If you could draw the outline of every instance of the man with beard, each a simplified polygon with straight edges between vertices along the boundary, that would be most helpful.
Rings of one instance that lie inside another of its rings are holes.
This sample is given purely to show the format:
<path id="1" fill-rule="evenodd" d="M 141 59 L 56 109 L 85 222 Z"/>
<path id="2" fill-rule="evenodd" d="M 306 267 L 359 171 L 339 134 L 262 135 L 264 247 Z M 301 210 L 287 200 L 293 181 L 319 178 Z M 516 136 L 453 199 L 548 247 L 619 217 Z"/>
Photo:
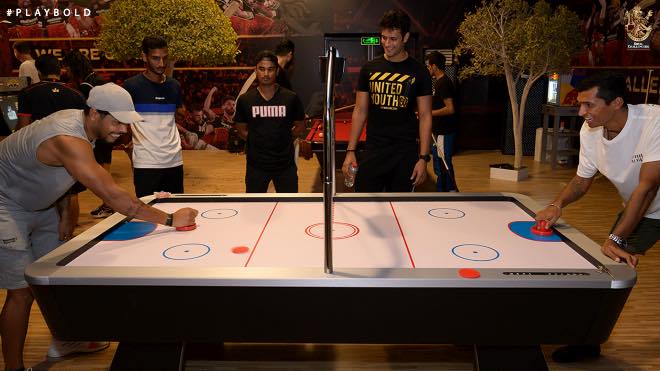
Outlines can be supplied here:
<path id="1" fill-rule="evenodd" d="M 127 132 L 129 124 L 143 119 L 135 111 L 130 95 L 120 87 L 111 83 L 92 88 L 85 110 L 71 109 L 59 111 L 12 134 L 0 143 L 0 273 L 0 286 L 8 291 L 0 317 L 0 334 L 2 338 L 2 352 L 6 370 L 24 370 L 22 356 L 33 298 L 24 276 L 26 266 L 48 253 L 72 237 L 74 227 L 67 216 L 68 189 L 78 180 L 115 210 L 129 217 L 176 227 L 194 224 L 197 211 L 189 208 L 180 209 L 173 214 L 168 214 L 145 204 L 119 187 L 112 178 L 95 160 L 91 146 L 95 140 L 115 141 L 120 135 Z M 108 347 L 108 342 L 62 342 L 54 339 L 48 353 L 49 357 L 61 357 L 72 353 L 96 351 Z"/>
<path id="2" fill-rule="evenodd" d="M 142 57 L 147 69 L 142 73 L 128 79 L 124 83 L 124 87 L 131 95 L 137 111 L 145 120 L 131 124 L 132 134 L 132 150 L 131 157 L 133 162 L 135 191 L 137 196 L 141 197 L 161 191 L 173 193 L 183 193 L 183 170 L 182 147 L 175 120 L 175 112 L 177 108 L 182 106 L 182 97 L 180 85 L 177 81 L 165 74 L 169 54 L 166 40 L 160 37 L 144 37 L 142 44 Z"/>
<path id="3" fill-rule="evenodd" d="M 185 127 L 190 131 L 192 131 L 197 134 L 199 139 L 204 139 L 204 137 L 208 137 L 214 133 L 214 125 L 215 117 L 212 119 L 205 117 L 204 110 L 201 104 L 197 103 L 193 103 L 190 107 L 190 121 Z"/>
<path id="4" fill-rule="evenodd" d="M 223 97 L 221 101 L 222 116 L 220 118 L 211 107 L 214 94 L 219 90 L 214 86 L 209 92 L 204 104 L 204 112 L 209 120 L 214 123 L 214 127 L 219 128 L 224 135 L 220 135 L 216 130 L 216 138 L 214 145 L 221 149 L 226 149 L 232 152 L 243 152 L 245 143 L 239 135 L 234 123 L 234 118 L 236 105 L 236 101 L 234 97 L 228 95 Z"/>

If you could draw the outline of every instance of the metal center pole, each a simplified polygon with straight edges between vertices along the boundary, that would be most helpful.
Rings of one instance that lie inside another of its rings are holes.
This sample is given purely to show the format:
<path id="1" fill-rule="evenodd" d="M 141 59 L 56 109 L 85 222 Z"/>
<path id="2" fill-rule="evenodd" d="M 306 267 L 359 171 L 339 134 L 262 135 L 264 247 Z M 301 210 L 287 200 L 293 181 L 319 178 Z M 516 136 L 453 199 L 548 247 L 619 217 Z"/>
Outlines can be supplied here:
<path id="1" fill-rule="evenodd" d="M 323 172 L 323 190 L 324 212 L 324 230 L 325 262 L 324 269 L 325 273 L 332 274 L 333 270 L 332 232 L 334 219 L 335 172 L 335 130 L 334 107 L 335 64 L 336 50 L 334 47 L 330 47 L 327 53 L 327 64 L 325 74 L 325 93 L 323 123 L 324 143 L 323 161 L 324 165 Z"/>

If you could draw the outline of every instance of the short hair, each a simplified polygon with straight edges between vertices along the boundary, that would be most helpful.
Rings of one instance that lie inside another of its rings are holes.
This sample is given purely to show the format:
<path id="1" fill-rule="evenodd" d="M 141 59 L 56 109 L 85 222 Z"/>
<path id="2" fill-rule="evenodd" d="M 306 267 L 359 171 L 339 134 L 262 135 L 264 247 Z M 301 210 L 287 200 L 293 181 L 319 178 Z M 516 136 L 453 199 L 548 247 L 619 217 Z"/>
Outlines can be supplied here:
<path id="1" fill-rule="evenodd" d="M 203 111 L 203 104 L 202 104 L 199 102 L 193 102 L 190 106 L 190 111 L 191 113 L 195 111 Z"/>
<path id="2" fill-rule="evenodd" d="M 284 39 L 281 41 L 276 45 L 274 54 L 278 56 L 284 56 L 291 52 L 292 54 L 295 53 L 295 44 L 289 39 Z"/>
<path id="3" fill-rule="evenodd" d="M 81 80 L 94 71 L 88 58 L 82 54 L 79 50 L 73 49 L 62 58 L 61 64 L 68 67 L 74 79 L 81 79 Z"/>
<path id="4" fill-rule="evenodd" d="M 185 107 L 181 106 L 181 107 L 176 108 L 175 113 L 175 118 L 176 116 L 177 115 L 181 115 L 185 117 L 187 115 L 187 111 Z"/>
<path id="5" fill-rule="evenodd" d="M 228 95 L 227 95 L 223 97 L 221 101 L 221 105 L 224 105 L 224 103 L 230 100 L 231 100 L 235 101 L 236 99 L 235 97 Z"/>
<path id="6" fill-rule="evenodd" d="M 608 104 L 618 97 L 622 97 L 624 104 L 626 101 L 626 85 L 625 76 L 621 73 L 609 71 L 605 71 L 597 74 L 586 77 L 577 84 L 576 89 L 577 92 L 582 92 L 596 87 L 598 88 L 597 97 L 603 99 Z"/>
<path id="7" fill-rule="evenodd" d="M 266 60 L 270 61 L 274 63 L 277 68 L 278 64 L 278 60 L 276 56 L 273 52 L 268 50 L 264 50 L 264 51 L 259 52 L 256 57 L 255 65 L 257 65 L 260 61 L 265 60 Z"/>
<path id="8" fill-rule="evenodd" d="M 443 70 L 446 66 L 446 57 L 441 53 L 437 51 L 433 51 L 426 55 L 425 59 L 428 63 L 430 65 L 434 65 Z"/>
<path id="9" fill-rule="evenodd" d="M 150 50 L 159 49 L 163 49 L 168 47 L 168 43 L 163 37 L 157 36 L 148 36 L 143 39 L 142 44 L 142 50 L 144 54 L 148 54 Z"/>
<path id="10" fill-rule="evenodd" d="M 13 49 L 14 49 L 21 54 L 30 54 L 31 52 L 31 47 L 30 43 L 26 42 L 15 42 L 13 45 Z"/>
<path id="11" fill-rule="evenodd" d="M 403 37 L 404 35 L 410 31 L 411 20 L 407 14 L 399 10 L 390 10 L 385 12 L 381 18 L 378 26 L 382 29 L 399 29 Z"/>
<path id="12" fill-rule="evenodd" d="M 38 70 L 41 76 L 45 77 L 51 75 L 55 75 L 60 76 L 61 70 L 59 62 L 57 58 L 51 54 L 42 54 L 36 59 L 35 64 L 36 69 Z"/>

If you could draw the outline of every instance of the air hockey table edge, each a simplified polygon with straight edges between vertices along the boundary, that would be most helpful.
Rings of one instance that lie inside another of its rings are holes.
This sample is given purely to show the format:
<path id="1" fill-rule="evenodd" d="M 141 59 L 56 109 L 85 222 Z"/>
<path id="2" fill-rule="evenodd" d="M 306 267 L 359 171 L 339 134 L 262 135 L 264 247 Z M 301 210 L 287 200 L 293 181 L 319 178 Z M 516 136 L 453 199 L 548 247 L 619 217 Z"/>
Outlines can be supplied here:
<path id="1" fill-rule="evenodd" d="M 265 286 L 371 287 L 532 287 L 572 287 L 577 284 L 581 287 L 631 288 L 636 282 L 635 270 L 622 263 L 616 263 L 601 253 L 600 246 L 583 234 L 560 219 L 555 231 L 582 256 L 594 265 L 594 269 L 516 269 L 480 268 L 481 278 L 474 280 L 461 279 L 456 273 L 456 269 L 444 268 L 387 268 L 383 269 L 355 268 L 336 269 L 332 274 L 325 274 L 321 261 L 318 268 L 297 268 L 221 267 L 188 269 L 176 267 L 70 267 L 63 264 L 72 256 L 82 253 L 93 244 L 110 229 L 130 219 L 119 214 L 114 214 L 74 238 L 29 266 L 26 272 L 27 281 L 34 285 L 65 284 L 122 285 L 166 285 Z M 531 215 L 540 207 L 529 197 L 521 194 L 509 193 L 408 193 L 371 194 L 345 193 L 336 195 L 337 202 L 380 200 L 390 201 L 461 200 L 508 200 L 516 203 Z M 272 194 L 176 194 L 166 199 L 156 199 L 151 195 L 142 199 L 147 203 L 162 202 L 189 202 L 208 201 L 219 202 L 242 201 L 322 201 L 322 194 Z M 571 280 L 563 279 L 568 275 L 572 275 Z"/>

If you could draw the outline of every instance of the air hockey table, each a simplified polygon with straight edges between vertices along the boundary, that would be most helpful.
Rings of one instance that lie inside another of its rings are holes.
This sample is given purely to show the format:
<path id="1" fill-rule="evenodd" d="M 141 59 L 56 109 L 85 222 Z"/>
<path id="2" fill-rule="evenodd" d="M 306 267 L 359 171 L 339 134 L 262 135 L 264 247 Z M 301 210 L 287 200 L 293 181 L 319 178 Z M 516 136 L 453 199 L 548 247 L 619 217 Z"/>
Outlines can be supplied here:
<path id="1" fill-rule="evenodd" d="M 601 344 L 608 338 L 635 282 L 635 271 L 600 254 L 600 246 L 566 223 L 555 227 L 551 236 L 538 236 L 530 233 L 536 203 L 521 194 L 353 194 L 338 194 L 334 205 L 333 274 L 324 274 L 323 203 L 319 194 L 199 195 L 176 195 L 171 198 L 146 200 L 168 213 L 185 206 L 199 209 L 196 230 L 185 232 L 113 215 L 27 267 L 26 276 L 51 332 L 61 340 L 108 340 L 120 342 L 112 368 L 146 362 L 141 369 L 152 369 L 157 362 L 177 368 L 187 344 L 210 342 L 283 342 L 415 344 L 432 343 L 475 344 L 475 369 L 547 370 L 539 344 Z"/>

